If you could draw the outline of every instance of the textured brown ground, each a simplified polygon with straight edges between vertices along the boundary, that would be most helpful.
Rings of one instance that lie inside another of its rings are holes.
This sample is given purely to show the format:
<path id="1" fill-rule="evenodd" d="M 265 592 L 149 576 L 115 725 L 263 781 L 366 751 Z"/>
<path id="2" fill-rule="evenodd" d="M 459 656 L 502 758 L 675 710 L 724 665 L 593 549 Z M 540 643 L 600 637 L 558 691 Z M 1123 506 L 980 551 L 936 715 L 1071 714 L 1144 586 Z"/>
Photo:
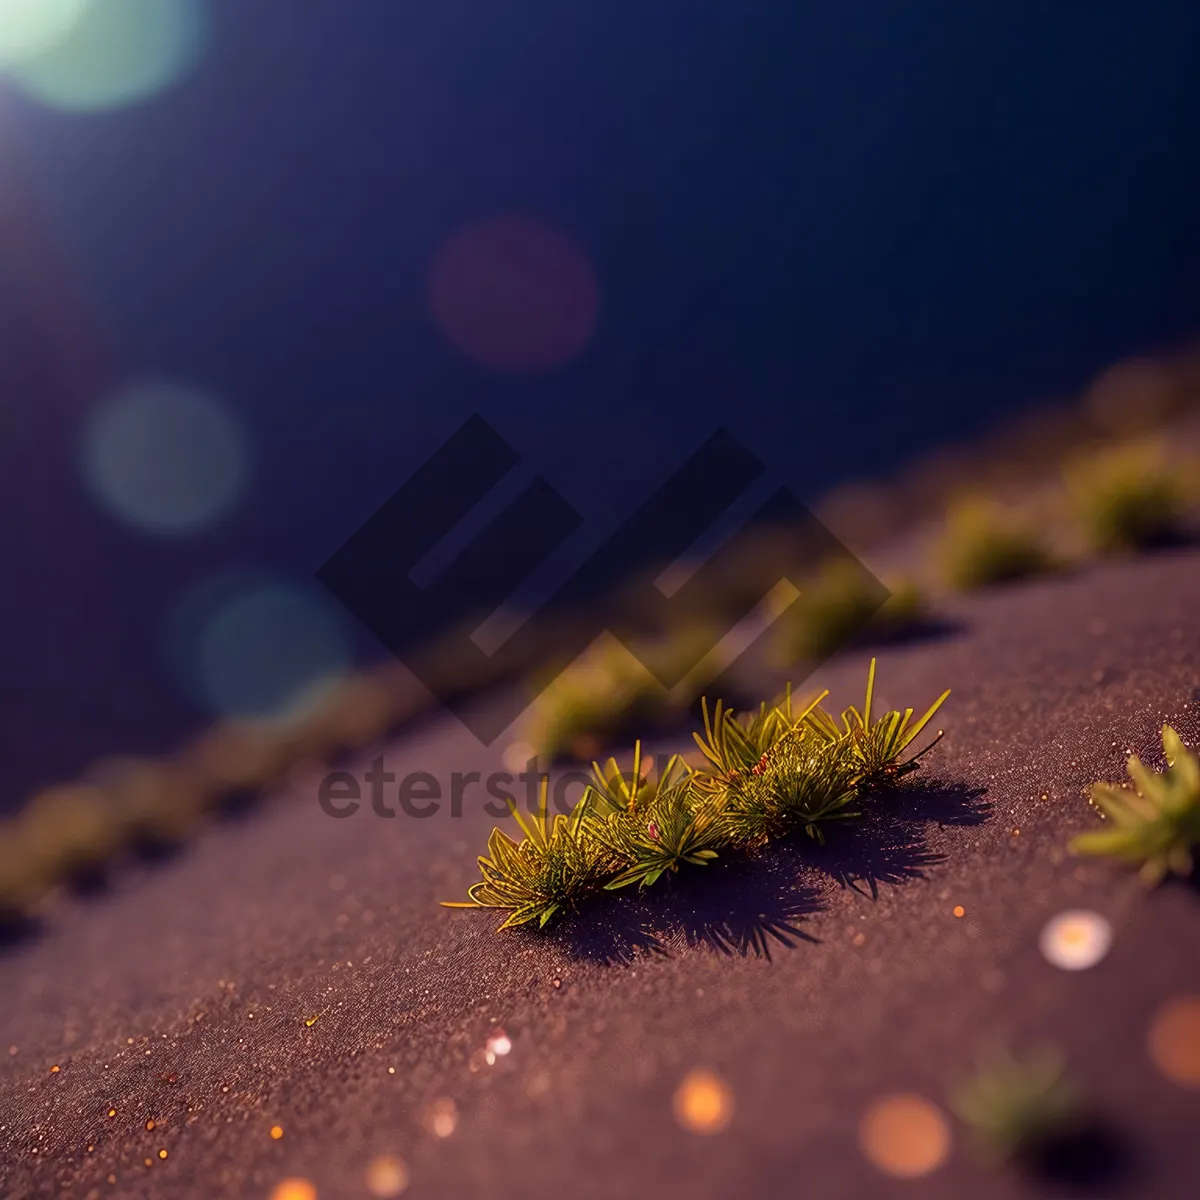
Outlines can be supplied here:
<path id="1" fill-rule="evenodd" d="M 412 1197 L 654 1196 L 977 1197 L 1072 1194 L 1068 1185 L 979 1169 L 958 1141 L 949 1163 L 919 1183 L 893 1181 L 873 1170 L 857 1149 L 857 1118 L 876 1093 L 916 1090 L 943 1104 L 947 1087 L 988 1043 L 1058 1041 L 1125 1146 L 1128 1168 L 1078 1194 L 1184 1198 L 1200 1193 L 1200 1097 L 1162 1079 L 1145 1054 L 1146 1025 L 1161 1001 L 1200 988 L 1200 892 L 1183 883 L 1144 896 L 1127 871 L 1064 858 L 1066 835 L 1093 822 L 1080 790 L 1095 777 L 1120 777 L 1128 748 L 1153 754 L 1161 722 L 1171 720 L 1194 745 L 1200 725 L 1200 553 L 1182 550 L 962 601 L 960 633 L 883 652 L 879 687 L 885 703 L 923 705 L 951 685 L 945 737 L 925 771 L 953 785 L 895 802 L 903 817 L 837 831 L 827 848 L 789 847 L 752 866 L 713 867 L 650 898 L 603 905 L 554 938 L 494 934 L 495 914 L 441 911 L 434 902 L 463 893 L 492 820 L 486 816 L 331 820 L 317 809 L 314 780 L 297 781 L 295 795 L 215 830 L 181 858 L 121 879 L 95 901 L 64 901 L 44 933 L 0 957 L 0 1196 L 265 1197 L 282 1176 L 308 1176 L 323 1199 L 366 1196 L 362 1170 L 374 1154 L 398 1153 L 410 1164 Z M 1080 974 L 1059 972 L 1040 958 L 1035 937 L 1049 915 L 1077 905 L 1096 909 L 1113 920 L 1116 944 L 1101 965 Z M 440 721 L 388 746 L 387 765 L 397 772 L 497 769 L 500 747 L 484 751 L 452 721 Z M 726 1076 L 738 1100 L 732 1126 L 709 1139 L 682 1132 L 671 1117 L 671 1095 L 684 1072 L 702 1064 Z M 804 931 L 764 957 L 741 944 L 761 914 Z M 866 658 L 856 654 L 820 673 L 841 702 L 858 697 Z M 439 1139 L 425 1125 L 428 1105 L 441 1096 L 457 1103 L 458 1128 Z M 513 1052 L 488 1067 L 478 1056 L 494 1023 L 509 1031 Z M 666 953 L 656 952 L 638 926 L 657 928 Z"/>

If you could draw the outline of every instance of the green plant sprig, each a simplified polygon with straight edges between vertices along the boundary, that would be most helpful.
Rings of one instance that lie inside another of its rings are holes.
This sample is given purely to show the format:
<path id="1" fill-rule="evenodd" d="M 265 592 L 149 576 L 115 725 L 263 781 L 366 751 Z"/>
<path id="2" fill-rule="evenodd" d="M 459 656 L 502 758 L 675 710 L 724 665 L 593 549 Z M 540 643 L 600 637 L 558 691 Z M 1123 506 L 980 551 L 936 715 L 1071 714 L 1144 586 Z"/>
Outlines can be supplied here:
<path id="1" fill-rule="evenodd" d="M 1006 1052 L 997 1052 L 956 1088 L 950 1101 L 956 1113 L 972 1131 L 977 1152 L 986 1161 L 997 1164 L 1013 1158 L 1033 1155 L 1076 1126 L 1081 1117 L 1080 1094 L 1065 1072 L 1064 1061 L 1057 1051 L 1047 1048 L 1021 1060 Z"/>
<path id="2" fill-rule="evenodd" d="M 926 727 L 951 693 L 946 690 L 915 723 L 911 723 L 914 709 L 890 711 L 872 724 L 871 718 L 876 662 L 872 658 L 863 712 L 852 706 L 843 711 L 841 729 L 827 713 L 816 705 L 804 718 L 829 743 L 837 744 L 846 740 L 859 769 L 858 786 L 875 787 L 887 782 L 894 782 L 918 768 L 920 757 L 940 741 L 941 733 L 917 755 L 905 760 L 901 756 Z"/>
<path id="3" fill-rule="evenodd" d="M 657 784 L 637 791 L 633 803 L 620 810 L 585 818 L 588 834 L 620 864 L 619 873 L 604 884 L 605 890 L 616 890 L 636 883 L 643 888 L 651 886 L 665 873 L 678 871 L 683 864 L 705 865 L 729 844 L 722 810 L 713 797 L 704 798 L 691 787 L 694 773 L 677 755 L 668 761 Z M 640 779 L 640 742 L 635 749 L 634 780 Z M 590 800 L 594 809 L 597 797 L 594 793 Z"/>
<path id="4" fill-rule="evenodd" d="M 550 816 L 548 801 L 548 775 L 541 780 L 538 813 L 528 820 L 522 815 L 514 799 L 509 798 L 508 807 L 525 836 L 519 844 L 499 828 L 494 828 L 488 842 L 488 855 L 478 858 L 482 879 L 468 889 L 468 902 L 442 902 L 445 907 L 485 907 L 509 910 L 510 914 L 499 928 L 503 929 L 535 921 L 543 927 L 558 910 L 573 903 L 595 887 L 612 866 L 584 835 L 585 799 L 581 799 L 571 814 Z"/>
<path id="5" fill-rule="evenodd" d="M 733 844 L 751 849 L 800 828 L 821 844 L 824 840 L 821 823 L 862 815 L 848 808 L 858 796 L 859 770 L 848 741 L 824 742 L 802 725 L 777 742 L 752 769 L 723 782 L 725 810 Z"/>
<path id="6" fill-rule="evenodd" d="M 1141 866 L 1141 876 L 1150 886 L 1158 883 L 1169 873 L 1188 876 L 1193 868 L 1193 850 L 1200 845 L 1200 756 L 1187 750 L 1176 731 L 1165 725 L 1161 735 L 1169 768 L 1161 773 L 1150 770 L 1135 756 L 1130 757 L 1126 766 L 1134 788 L 1121 784 L 1098 782 L 1090 788 L 1090 801 L 1107 819 L 1111 827 L 1079 834 L 1069 844 L 1073 854 L 1112 857 Z"/>
<path id="7" fill-rule="evenodd" d="M 790 686 L 779 701 L 739 715 L 718 700 L 712 709 L 702 701 L 703 733 L 694 735 L 707 766 L 689 767 L 679 755 L 671 758 L 655 781 L 643 772 L 641 742 L 635 743 L 631 773 L 623 773 L 614 758 L 603 768 L 594 762 L 592 779 L 571 814 L 549 815 L 547 777 L 542 778 L 538 814 L 526 819 L 510 797 L 508 806 L 524 837 L 518 842 L 499 829 L 492 830 L 487 854 L 478 859 L 482 879 L 468 889 L 468 901 L 442 903 L 449 908 L 497 908 L 509 912 L 500 929 L 531 923 L 544 927 L 555 915 L 574 909 L 587 894 L 638 885 L 642 890 L 688 866 L 704 866 L 728 851 L 754 848 L 801 830 L 822 844 L 824 823 L 862 816 L 862 803 L 883 784 L 915 771 L 924 752 L 905 758 L 905 753 L 950 695 L 944 692 L 915 724 L 912 709 L 889 712 L 872 723 L 875 664 L 872 659 L 863 709 L 852 707 L 841 713 L 841 726 L 819 706 L 826 692 L 801 708 L 794 708 Z"/>

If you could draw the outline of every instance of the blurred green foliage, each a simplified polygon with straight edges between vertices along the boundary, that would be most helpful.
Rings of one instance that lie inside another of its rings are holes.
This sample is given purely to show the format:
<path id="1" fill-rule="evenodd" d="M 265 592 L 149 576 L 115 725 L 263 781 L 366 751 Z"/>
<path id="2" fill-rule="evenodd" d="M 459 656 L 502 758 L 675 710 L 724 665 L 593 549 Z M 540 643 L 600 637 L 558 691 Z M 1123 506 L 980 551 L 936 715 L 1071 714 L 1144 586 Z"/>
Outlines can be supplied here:
<path id="1" fill-rule="evenodd" d="M 951 1106 L 972 1132 L 976 1150 L 985 1161 L 997 1164 L 1011 1159 L 1036 1155 L 1054 1141 L 1076 1128 L 1081 1112 L 1078 1092 L 1066 1076 L 1061 1055 L 1046 1049 L 1023 1060 L 999 1052 L 983 1063 L 972 1076 L 961 1083 L 951 1097 Z"/>
<path id="2" fill-rule="evenodd" d="M 864 572 L 858 564 L 840 560 L 828 564 L 815 575 L 779 620 L 776 627 L 774 656 L 780 666 L 789 666 L 797 662 L 820 662 L 841 648 L 862 640 L 884 641 L 898 637 L 915 628 L 927 615 L 925 597 L 916 582 L 910 579 L 900 580 L 888 588 Z"/>
<path id="3" fill-rule="evenodd" d="M 1046 572 L 1054 567 L 1054 559 L 1030 520 L 997 503 L 979 498 L 971 498 L 958 502 L 948 514 L 937 550 L 938 565 L 945 583 L 955 590 L 966 591 L 1025 578 Z"/>
<path id="4" fill-rule="evenodd" d="M 1106 819 L 1106 828 L 1079 834 L 1069 845 L 1074 854 L 1113 857 L 1140 866 L 1142 878 L 1150 885 L 1160 882 L 1169 872 L 1188 877 L 1194 866 L 1193 852 L 1200 843 L 1200 756 L 1187 750 L 1175 729 L 1164 725 L 1162 739 L 1168 765 L 1165 772 L 1150 771 L 1135 755 L 1129 758 L 1127 768 L 1133 787 L 1110 783 L 1095 783 L 1090 790 L 1090 801 Z"/>
<path id="5" fill-rule="evenodd" d="M 1180 534 L 1186 510 L 1187 492 L 1181 469 L 1170 461 L 1160 444 L 1148 441 L 1136 441 L 1104 448 L 1070 464 L 1064 475 L 1073 512 L 1090 549 L 1099 554 L 1134 551 L 1175 540 Z"/>

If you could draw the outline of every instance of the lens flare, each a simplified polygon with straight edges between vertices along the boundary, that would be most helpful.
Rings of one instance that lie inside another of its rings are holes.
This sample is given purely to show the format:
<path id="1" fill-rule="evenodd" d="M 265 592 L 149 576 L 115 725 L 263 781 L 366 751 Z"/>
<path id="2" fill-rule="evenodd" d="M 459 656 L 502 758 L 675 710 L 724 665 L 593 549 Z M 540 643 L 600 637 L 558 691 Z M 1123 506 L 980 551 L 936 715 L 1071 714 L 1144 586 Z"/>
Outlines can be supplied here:
<path id="1" fill-rule="evenodd" d="M 42 7 L 60 16 L 61 24 L 48 15 L 25 20 L 13 38 L 37 39 L 38 49 L 31 54 L 22 54 L 10 72 L 14 83 L 33 99 L 57 109 L 76 112 L 100 111 L 116 108 L 150 97 L 179 81 L 193 67 L 202 47 L 205 28 L 204 11 L 199 0 L 82 0 L 73 0 L 75 10 L 66 21 L 57 10 L 71 8 L 71 0 L 6 0 L 0 12 L 15 5 L 17 12 Z M 0 62 L 6 61 L 0 39 Z"/>
<path id="2" fill-rule="evenodd" d="M 243 490 L 248 472 L 248 451 L 241 427 L 227 411 L 202 393 L 172 384 L 146 383 L 128 387 L 103 404 L 94 414 L 84 433 L 84 470 L 95 496 L 117 517 L 143 529 L 160 533 L 185 533 L 208 526 L 227 513 Z"/>
<path id="3" fill-rule="evenodd" d="M 344 676 L 350 661 L 344 633 L 332 612 L 297 590 L 278 584 L 236 598 L 213 619 L 199 647 L 200 683 L 214 710 L 222 714 L 286 720 L 301 716 Z"/>
<path id="4" fill-rule="evenodd" d="M 87 5 L 88 0 L 0 0 L 0 68 L 28 61 L 49 50 L 69 35 Z"/>
<path id="5" fill-rule="evenodd" d="M 460 231 L 444 244 L 434 260 L 429 283 L 429 302 L 435 320 L 447 340 L 464 355 L 500 372 L 534 372 L 558 367 L 577 354 L 591 338 L 597 320 L 598 294 L 594 273 L 584 253 L 566 233 L 522 215 L 483 220 Z"/>
<path id="6" fill-rule="evenodd" d="M 174 615 L 168 634 L 168 650 L 176 676 L 198 703 L 217 716 L 291 724 L 312 713 L 345 678 L 351 666 L 351 649 L 341 616 L 320 594 L 256 572 L 213 579 L 186 596 Z"/>

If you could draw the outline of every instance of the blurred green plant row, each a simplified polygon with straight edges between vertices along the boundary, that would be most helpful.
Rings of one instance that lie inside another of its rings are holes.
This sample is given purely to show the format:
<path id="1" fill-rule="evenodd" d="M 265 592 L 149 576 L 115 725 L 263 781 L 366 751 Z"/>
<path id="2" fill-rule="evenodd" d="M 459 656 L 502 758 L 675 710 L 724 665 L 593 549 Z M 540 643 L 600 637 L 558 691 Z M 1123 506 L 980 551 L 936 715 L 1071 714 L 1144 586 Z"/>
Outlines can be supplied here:
<path id="1" fill-rule="evenodd" d="M 1172 457 L 1161 442 L 1140 439 L 1100 447 L 1068 463 L 1058 483 L 1020 502 L 1008 504 L 976 494 L 967 494 L 953 504 L 945 517 L 936 555 L 942 581 L 955 590 L 967 590 L 1024 578 L 1095 557 L 1134 552 L 1182 540 L 1200 504 L 1200 461 Z"/>
<path id="2" fill-rule="evenodd" d="M 855 645 L 883 644 L 913 636 L 936 625 L 938 589 L 969 591 L 1022 579 L 1085 562 L 1091 557 L 1139 551 L 1182 538 L 1200 501 L 1200 474 L 1170 457 L 1155 443 L 1141 441 L 1105 447 L 1071 463 L 1057 486 L 1021 506 L 970 495 L 954 504 L 945 516 L 920 583 L 913 573 L 880 582 L 853 561 L 833 560 L 817 568 L 810 579 L 799 581 L 799 593 L 777 620 L 770 639 L 771 664 L 786 671 L 799 664 L 818 665 L 836 651 Z M 549 760 L 566 757 L 587 761 L 632 728 L 679 718 L 686 709 L 686 688 L 668 692 L 641 663 L 644 656 L 609 638 L 597 643 L 535 701 L 519 735 L 537 755 Z M 686 661 L 701 634 L 693 629 L 671 637 L 667 652 Z"/>
<path id="3" fill-rule="evenodd" d="M 1168 440 L 1172 450 L 1194 456 L 1200 447 L 1200 343 L 1159 354 L 1122 361 L 1102 372 L 1079 396 L 1018 411 L 1002 424 L 965 444 L 932 444 L 929 451 L 906 464 L 892 477 L 844 484 L 820 500 L 817 515 L 860 553 L 942 519 L 963 495 L 1026 497 L 1063 477 L 1064 465 L 1087 461 L 1107 447 L 1119 447 L 1157 438 Z"/>
<path id="4" fill-rule="evenodd" d="M 170 758 L 115 757 L 96 763 L 81 780 L 48 788 L 30 800 L 19 814 L 0 823 L 0 925 L 18 923 L 37 914 L 48 893 L 60 885 L 90 886 L 102 880 L 108 868 L 122 859 L 164 853 L 182 845 L 212 818 L 262 792 L 284 785 L 293 775 L 379 738 L 388 728 L 416 714 L 425 699 L 403 670 L 393 664 L 347 679 L 304 719 L 286 726 L 264 722 L 222 722 L 212 726 Z"/>

